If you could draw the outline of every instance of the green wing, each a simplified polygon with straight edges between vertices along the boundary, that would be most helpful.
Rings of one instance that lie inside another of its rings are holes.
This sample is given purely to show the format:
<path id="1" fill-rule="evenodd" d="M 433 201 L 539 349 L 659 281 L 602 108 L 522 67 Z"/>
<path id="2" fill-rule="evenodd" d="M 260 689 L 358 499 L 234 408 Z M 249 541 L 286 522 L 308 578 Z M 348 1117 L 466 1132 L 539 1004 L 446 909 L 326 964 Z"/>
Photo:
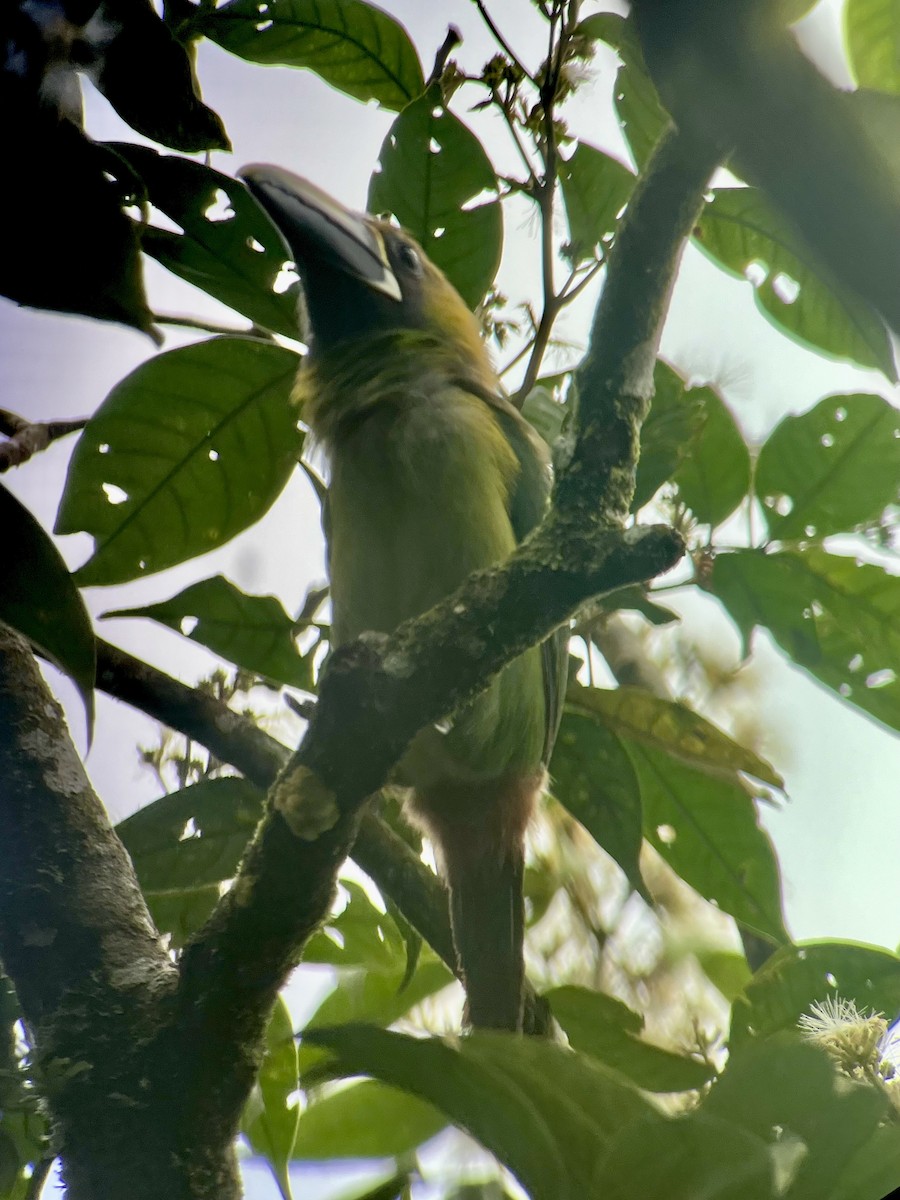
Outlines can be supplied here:
<path id="1" fill-rule="evenodd" d="M 520 472 L 510 497 L 510 517 L 517 540 L 521 541 L 543 518 L 549 501 L 552 479 L 549 450 L 544 441 L 514 407 L 492 397 L 491 404 L 500 425 L 519 461 Z M 541 644 L 546 726 L 543 759 L 545 764 L 549 763 L 562 715 L 568 670 L 568 629 L 564 625 Z"/>

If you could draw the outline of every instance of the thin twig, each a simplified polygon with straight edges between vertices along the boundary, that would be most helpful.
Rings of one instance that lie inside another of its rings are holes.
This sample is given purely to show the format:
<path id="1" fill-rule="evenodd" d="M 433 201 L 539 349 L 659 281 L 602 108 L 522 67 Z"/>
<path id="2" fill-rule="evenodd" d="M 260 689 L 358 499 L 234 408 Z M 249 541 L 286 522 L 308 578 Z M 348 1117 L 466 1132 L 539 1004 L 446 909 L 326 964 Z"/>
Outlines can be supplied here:
<path id="1" fill-rule="evenodd" d="M 533 76 L 524 66 L 494 22 L 482 0 L 473 0 L 481 16 L 499 46 L 503 52 L 522 74 L 526 78 L 533 81 Z"/>
<path id="2" fill-rule="evenodd" d="M 437 52 L 431 74 L 427 82 L 426 87 L 440 81 L 443 74 L 450 54 L 463 40 L 459 30 L 455 25 L 450 25 L 443 42 Z"/>
<path id="3" fill-rule="evenodd" d="M 56 440 L 83 429 L 87 423 L 87 418 L 41 422 L 32 422 L 19 415 L 4 409 L 0 409 L 0 433 L 6 436 L 9 440 L 0 445 L 0 473 L 26 462 L 35 454 L 44 450 Z"/>

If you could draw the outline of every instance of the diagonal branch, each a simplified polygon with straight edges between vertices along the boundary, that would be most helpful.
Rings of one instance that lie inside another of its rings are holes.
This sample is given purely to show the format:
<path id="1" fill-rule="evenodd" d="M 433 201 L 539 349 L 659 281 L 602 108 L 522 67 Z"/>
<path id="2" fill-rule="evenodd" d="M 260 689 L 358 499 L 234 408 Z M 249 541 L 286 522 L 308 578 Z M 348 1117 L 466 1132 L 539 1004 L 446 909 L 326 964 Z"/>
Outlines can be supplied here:
<path id="1" fill-rule="evenodd" d="M 663 138 L 630 205 L 614 249 L 587 362 L 580 378 L 582 427 L 569 465 L 559 482 L 555 510 L 504 566 L 474 574 L 456 593 L 417 620 L 404 624 L 392 636 L 370 635 L 335 652 L 323 677 L 318 705 L 302 743 L 271 789 L 269 810 L 247 852 L 236 882 L 184 956 L 183 997 L 199 1005 L 214 1004 L 217 1018 L 242 1022 L 256 1009 L 267 1011 L 287 970 L 296 961 L 309 928 L 309 895 L 326 910 L 333 874 L 352 843 L 366 798 L 380 787 L 416 732 L 471 699 L 497 671 L 564 622 L 591 595 L 653 576 L 673 565 L 683 552 L 679 535 L 664 526 L 622 530 L 633 487 L 640 426 L 649 405 L 656 349 L 683 242 L 693 228 L 715 160 L 673 130 Z"/>

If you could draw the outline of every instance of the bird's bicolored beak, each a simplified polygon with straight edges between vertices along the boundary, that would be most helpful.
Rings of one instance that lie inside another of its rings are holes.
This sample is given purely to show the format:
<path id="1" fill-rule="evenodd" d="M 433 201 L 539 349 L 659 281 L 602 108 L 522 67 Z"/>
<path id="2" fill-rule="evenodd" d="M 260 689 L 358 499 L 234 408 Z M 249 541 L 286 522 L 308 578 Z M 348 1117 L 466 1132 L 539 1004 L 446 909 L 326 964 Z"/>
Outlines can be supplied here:
<path id="1" fill-rule="evenodd" d="M 384 242 L 376 227 L 364 215 L 351 212 L 311 182 L 284 169 L 266 164 L 252 164 L 241 169 L 237 174 L 279 229 L 297 266 L 318 262 L 338 270 L 396 301 L 403 298 L 397 279 L 388 262 Z"/>

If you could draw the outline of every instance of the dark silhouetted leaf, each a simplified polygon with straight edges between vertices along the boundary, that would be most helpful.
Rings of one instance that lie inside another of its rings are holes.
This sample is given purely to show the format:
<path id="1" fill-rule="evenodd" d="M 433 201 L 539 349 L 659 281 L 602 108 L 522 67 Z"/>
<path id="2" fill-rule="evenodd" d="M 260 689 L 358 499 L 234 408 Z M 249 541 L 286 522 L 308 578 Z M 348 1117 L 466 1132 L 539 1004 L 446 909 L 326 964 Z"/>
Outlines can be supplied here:
<path id="1" fill-rule="evenodd" d="M 766 628 L 792 660 L 845 700 L 891 728 L 900 730 L 900 578 L 875 565 L 859 564 L 852 558 L 833 555 L 813 546 L 807 550 L 767 554 L 753 549 L 717 555 L 709 582 L 710 590 L 723 602 L 747 642 L 756 625 Z"/>
<path id="2" fill-rule="evenodd" d="M 313 685 L 310 659 L 301 657 L 296 648 L 294 623 L 275 596 L 246 595 L 223 576 L 215 576 L 192 585 L 168 600 L 146 606 L 107 612 L 104 617 L 143 617 L 153 619 L 187 636 L 238 666 L 278 682 L 309 690 Z"/>
<path id="3" fill-rule="evenodd" d="M 144 183 L 150 203 L 181 227 L 181 233 L 149 226 L 141 229 L 141 247 L 169 270 L 249 318 L 255 324 L 288 337 L 298 338 L 297 308 L 299 285 L 296 281 L 280 294 L 273 290 L 288 254 L 276 229 L 248 193 L 244 185 L 199 162 L 159 154 L 149 148 L 116 143 L 112 148 L 134 169 Z"/>
<path id="4" fill-rule="evenodd" d="M 187 153 L 217 149 L 230 149 L 230 144 L 220 117 L 201 101 L 189 51 L 175 38 L 169 27 L 156 13 L 150 0 L 103 0 L 102 19 L 107 35 L 90 70 L 93 80 L 121 117 L 136 131 L 153 140 Z"/>
<path id="5" fill-rule="evenodd" d="M 361 101 L 375 100 L 386 109 L 399 110 L 422 93 L 425 85 L 417 53 L 402 25 L 378 7 L 356 0 L 245 0 L 235 0 L 205 13 L 197 20 L 197 29 L 226 49 L 251 61 L 311 69 L 329 84 Z"/>
<path id="6" fill-rule="evenodd" d="M 476 136 L 443 106 L 439 89 L 434 88 L 404 109 L 391 128 L 379 154 L 379 166 L 370 183 L 367 208 L 374 213 L 392 213 L 419 241 L 429 258 L 444 271 L 471 308 L 476 306 L 489 288 L 499 264 L 503 237 L 501 210 L 496 197 L 497 179 L 490 161 Z"/>
<path id="7" fill-rule="evenodd" d="M 302 443 L 290 394 L 299 359 L 293 352 L 260 340 L 233 337 L 215 339 L 164 353 L 140 366 L 115 387 L 84 430 L 74 452 L 57 521 L 57 532 L 87 531 L 95 538 L 95 553 L 75 576 L 81 584 L 112 584 L 150 574 L 219 546 L 263 516 L 287 482 Z"/>
<path id="8" fill-rule="evenodd" d="M 821 538 L 878 520 L 887 506 L 897 501 L 900 482 L 900 411 L 878 395 L 833 395 L 802 416 L 788 416 L 777 427 L 760 450 L 755 477 L 756 490 L 765 510 L 772 540 Z"/>
<path id="9" fill-rule="evenodd" d="M 93 692 L 96 664 L 96 646 L 91 622 L 80 593 L 53 541 L 27 509 L 4 487 L 0 484 L 0 526 L 2 530 L 6 563 L 0 574 L 0 619 L 32 641 L 43 653 L 73 680 L 85 705 L 89 741 L 92 733 L 94 710 Z"/>

